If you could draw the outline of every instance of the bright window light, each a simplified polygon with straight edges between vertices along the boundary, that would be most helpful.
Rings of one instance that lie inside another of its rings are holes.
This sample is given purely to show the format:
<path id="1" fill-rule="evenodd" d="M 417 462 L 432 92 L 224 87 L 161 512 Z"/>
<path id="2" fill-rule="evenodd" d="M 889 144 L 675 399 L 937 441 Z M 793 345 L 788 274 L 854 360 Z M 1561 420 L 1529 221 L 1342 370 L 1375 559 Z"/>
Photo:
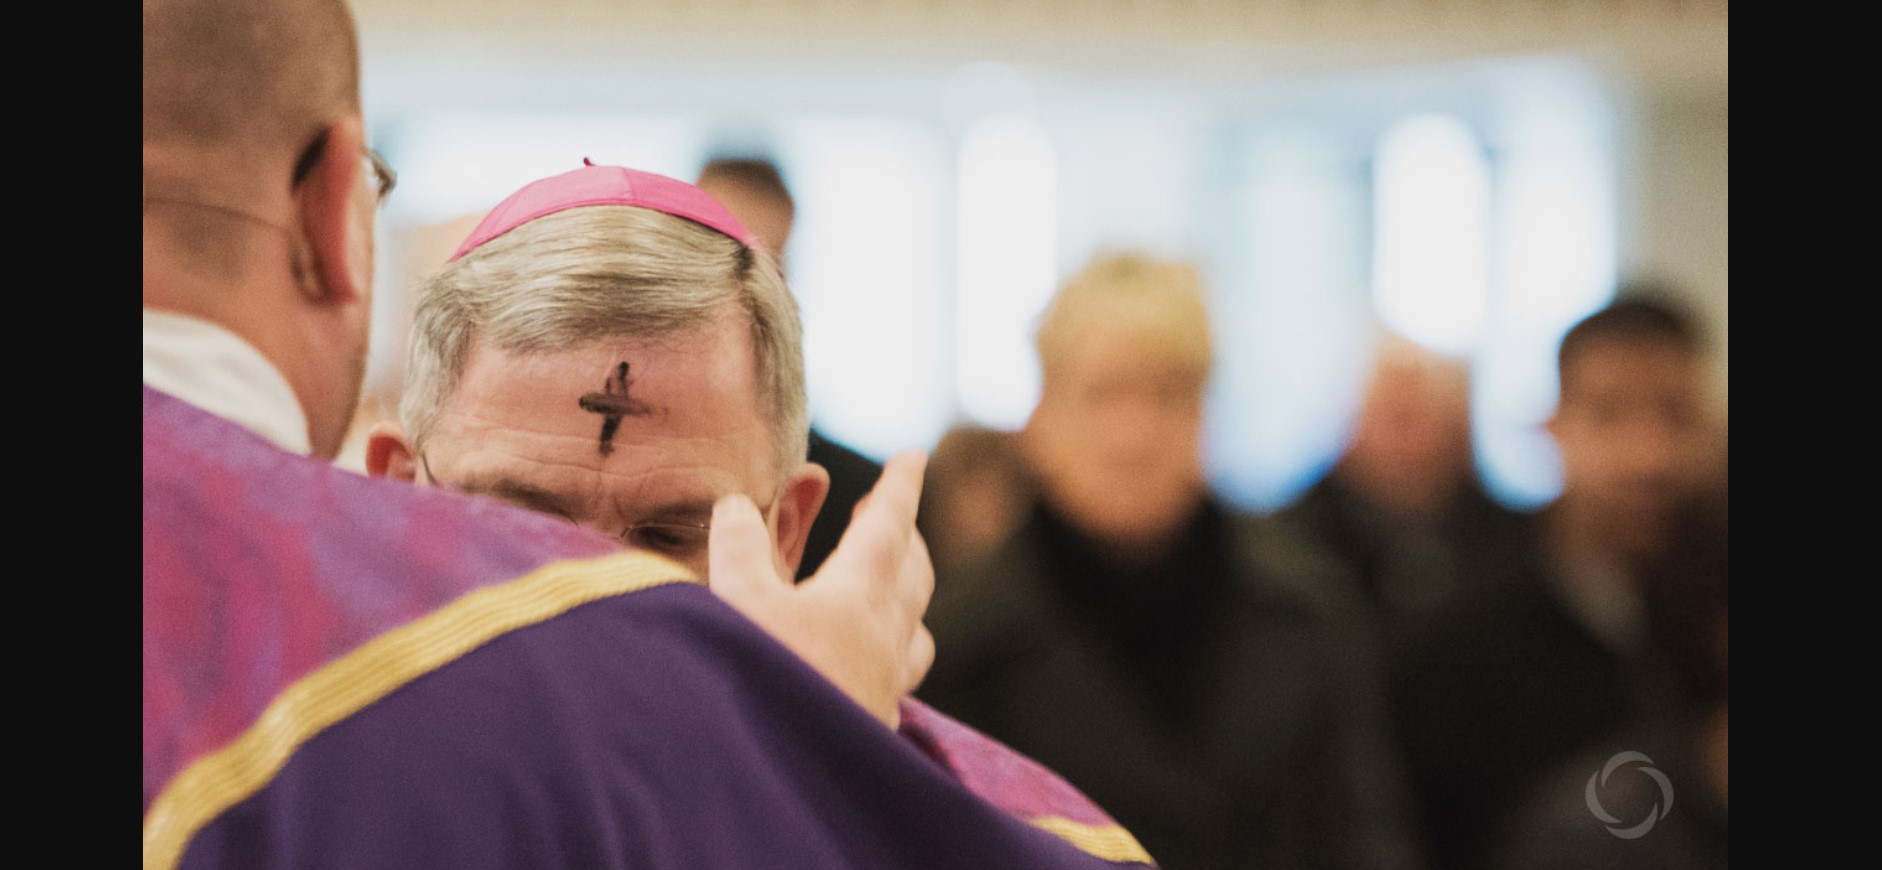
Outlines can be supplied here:
<path id="1" fill-rule="evenodd" d="M 945 375 L 943 216 L 947 205 L 942 182 L 949 161 L 941 139 L 921 126 L 893 120 L 851 119 L 804 119 L 781 126 L 780 155 L 798 206 L 786 268 L 805 323 L 806 370 L 813 424 L 836 440 L 878 459 L 911 447 L 927 447 L 939 438 L 951 415 Z"/>
<path id="2" fill-rule="evenodd" d="M 399 173 L 398 189 L 387 203 L 387 218 L 401 224 L 430 224 L 483 213 L 530 181 L 580 168 L 583 159 L 686 178 L 703 144 L 704 123 L 692 118 L 652 116 L 624 119 L 593 115 L 497 113 L 425 115 L 401 121 L 393 132 L 389 157 Z"/>
<path id="3" fill-rule="evenodd" d="M 1489 175 L 1478 141 L 1461 123 L 1448 117 L 1427 115 L 1402 121 L 1382 137 L 1376 155 L 1375 304 L 1382 322 L 1393 331 L 1443 354 L 1462 355 L 1474 350 L 1484 329 L 1489 295 Z"/>
<path id="4" fill-rule="evenodd" d="M 1371 329 L 1365 250 L 1369 196 L 1359 147 L 1346 148 L 1343 137 L 1311 129 L 1266 130 L 1252 137 L 1222 186 L 1236 191 L 1227 236 L 1217 243 L 1210 302 L 1217 335 L 1218 368 L 1209 404 L 1209 455 L 1211 475 L 1228 498 L 1244 508 L 1267 511 L 1285 505 L 1324 471 L 1342 445 L 1351 406 L 1356 402 Z"/>
<path id="5" fill-rule="evenodd" d="M 981 424 L 1010 429 L 1022 425 L 1039 397 L 1039 372 L 1029 333 L 1055 286 L 1056 242 L 1055 162 L 1052 147 L 1038 123 L 1016 113 L 994 113 L 975 120 L 964 134 L 958 157 L 957 271 L 955 367 L 959 402 L 967 415 Z"/>
<path id="6" fill-rule="evenodd" d="M 1608 133 L 1609 104 L 1585 72 L 1573 67 L 1539 64 L 1513 71 L 1505 79 L 1504 107 L 1494 132 L 1497 143 L 1497 209 L 1501 242 L 1494 267 L 1499 293 L 1494 332 L 1476 360 L 1473 395 L 1479 462 L 1487 488 L 1505 502 L 1518 507 L 1536 507 L 1557 497 L 1562 483 L 1554 444 L 1543 428 L 1557 401 L 1556 349 L 1565 330 L 1610 299 L 1616 276 L 1615 182 Z"/>

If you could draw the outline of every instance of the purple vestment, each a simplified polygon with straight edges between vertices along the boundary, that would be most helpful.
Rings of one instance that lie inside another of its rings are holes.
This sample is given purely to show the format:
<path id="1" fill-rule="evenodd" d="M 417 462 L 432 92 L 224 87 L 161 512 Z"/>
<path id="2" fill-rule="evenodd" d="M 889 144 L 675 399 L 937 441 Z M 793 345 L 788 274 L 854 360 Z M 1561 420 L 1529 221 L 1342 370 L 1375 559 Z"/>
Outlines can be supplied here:
<path id="1" fill-rule="evenodd" d="M 905 703 L 903 735 L 892 734 L 808 666 L 673 566 L 556 520 L 453 494 L 365 478 L 281 450 L 237 426 L 147 387 L 144 398 L 144 780 L 146 867 L 532 868 L 753 867 L 1114 867 L 1142 857 L 1129 835 L 1045 769 L 923 706 Z"/>

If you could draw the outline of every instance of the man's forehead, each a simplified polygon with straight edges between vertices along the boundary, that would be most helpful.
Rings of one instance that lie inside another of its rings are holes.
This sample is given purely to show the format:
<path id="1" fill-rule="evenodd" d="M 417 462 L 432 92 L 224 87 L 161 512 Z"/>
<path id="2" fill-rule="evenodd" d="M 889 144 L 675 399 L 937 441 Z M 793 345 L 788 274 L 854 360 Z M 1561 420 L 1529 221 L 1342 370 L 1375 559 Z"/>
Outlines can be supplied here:
<path id="1" fill-rule="evenodd" d="M 597 376 L 585 391 L 559 388 L 527 389 L 545 373 L 520 364 L 490 379 L 502 386 L 481 396 L 471 391 L 450 405 L 425 449 L 429 474 L 446 483 L 580 521 L 631 518 L 704 519 L 716 498 L 730 492 L 747 492 L 756 498 L 768 468 L 766 432 L 750 403 L 741 411 L 711 389 L 688 390 L 682 381 L 645 392 L 617 366 L 606 383 Z"/>
<path id="2" fill-rule="evenodd" d="M 628 366 L 628 379 L 640 385 L 639 390 L 662 391 L 673 386 L 722 388 L 732 395 L 756 383 L 749 333 L 738 324 L 716 317 L 700 324 L 661 334 L 644 336 L 610 336 L 549 348 L 513 349 L 482 338 L 471 341 L 453 399 L 461 398 L 466 386 L 497 390 L 506 401 L 529 403 L 563 400 L 564 394 L 590 392 L 619 377 L 622 365 Z"/>
<path id="3" fill-rule="evenodd" d="M 1716 423 L 1719 406 L 1706 381 L 1703 360 L 1692 350 L 1673 344 L 1625 346 L 1619 343 L 1577 356 L 1572 368 L 1564 371 L 1557 411 L 1571 417 L 1598 414 L 1612 420 L 1616 414 L 1642 419 L 1639 415 L 1652 415 L 1652 419 L 1669 420 L 1683 425 Z"/>
<path id="4" fill-rule="evenodd" d="M 1104 330 L 1091 333 L 1088 340 L 1076 343 L 1057 358 L 1043 362 L 1052 382 L 1074 389 L 1106 388 L 1110 389 L 1201 390 L 1206 381 L 1206 369 L 1197 356 L 1163 336 L 1126 330 Z"/>
<path id="5" fill-rule="evenodd" d="M 513 456 L 515 463 L 568 463 L 591 468 L 613 466 L 625 471 L 643 463 L 636 459 L 614 460 L 631 448 L 636 458 L 655 447 L 657 453 L 724 465 L 762 459 L 765 434 L 748 344 L 723 326 L 709 325 L 656 337 L 616 337 L 587 342 L 568 349 L 542 352 L 509 351 L 488 342 L 473 343 L 467 353 L 463 374 L 427 438 L 426 453 L 486 457 Z"/>
<path id="6" fill-rule="evenodd" d="M 1698 388 L 1701 361 L 1697 352 L 1684 345 L 1672 342 L 1616 338 L 1590 343 L 1567 361 L 1561 373 L 1564 386 L 1585 382 L 1591 385 L 1612 386 L 1641 385 L 1682 385 L 1690 381 L 1694 388 Z"/>

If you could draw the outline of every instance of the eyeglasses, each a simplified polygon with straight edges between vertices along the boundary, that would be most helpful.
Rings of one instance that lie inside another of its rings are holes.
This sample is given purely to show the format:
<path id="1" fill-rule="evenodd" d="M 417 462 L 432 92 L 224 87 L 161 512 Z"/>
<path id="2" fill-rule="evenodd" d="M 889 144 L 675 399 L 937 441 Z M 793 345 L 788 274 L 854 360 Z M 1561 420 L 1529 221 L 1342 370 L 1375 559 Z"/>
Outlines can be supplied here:
<path id="1" fill-rule="evenodd" d="M 398 182 L 396 172 L 375 149 L 367 148 L 365 154 L 373 172 L 378 204 L 383 204 Z"/>
<path id="2" fill-rule="evenodd" d="M 654 552 L 688 565 L 709 557 L 710 522 L 646 522 L 633 524 L 621 533 L 620 540 L 631 549 Z"/>
<path id="3" fill-rule="evenodd" d="M 709 555 L 709 545 L 711 526 L 710 520 L 685 522 L 676 521 L 643 522 L 630 525 L 618 537 L 629 548 L 654 552 L 685 564 L 704 564 Z M 781 494 L 781 490 L 770 499 L 769 504 L 759 507 L 760 517 L 768 516 Z"/>
<path id="4" fill-rule="evenodd" d="M 367 147 L 364 155 L 373 174 L 378 203 L 382 204 L 396 185 L 397 174 L 376 150 Z M 324 127 L 302 152 L 295 165 L 293 176 L 293 185 L 296 189 L 304 182 L 323 152 L 327 141 L 328 131 Z"/>

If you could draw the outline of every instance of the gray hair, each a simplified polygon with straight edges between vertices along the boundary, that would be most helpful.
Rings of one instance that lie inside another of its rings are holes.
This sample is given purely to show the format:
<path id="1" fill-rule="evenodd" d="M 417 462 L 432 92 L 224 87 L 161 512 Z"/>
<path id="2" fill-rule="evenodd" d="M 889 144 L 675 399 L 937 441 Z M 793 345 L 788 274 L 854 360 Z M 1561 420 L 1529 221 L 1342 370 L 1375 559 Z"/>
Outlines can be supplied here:
<path id="1" fill-rule="evenodd" d="M 568 209 L 526 222 L 446 265 L 423 284 L 417 300 L 401 419 L 416 449 L 421 449 L 446 400 L 454 393 L 474 339 L 510 353 L 544 353 L 604 338 L 664 336 L 708 323 L 729 304 L 749 316 L 761 409 L 771 424 L 773 449 L 781 476 L 791 473 L 807 456 L 808 418 L 800 319 L 795 301 L 771 257 L 701 224 L 661 212 L 629 206 L 590 206 Z"/>

